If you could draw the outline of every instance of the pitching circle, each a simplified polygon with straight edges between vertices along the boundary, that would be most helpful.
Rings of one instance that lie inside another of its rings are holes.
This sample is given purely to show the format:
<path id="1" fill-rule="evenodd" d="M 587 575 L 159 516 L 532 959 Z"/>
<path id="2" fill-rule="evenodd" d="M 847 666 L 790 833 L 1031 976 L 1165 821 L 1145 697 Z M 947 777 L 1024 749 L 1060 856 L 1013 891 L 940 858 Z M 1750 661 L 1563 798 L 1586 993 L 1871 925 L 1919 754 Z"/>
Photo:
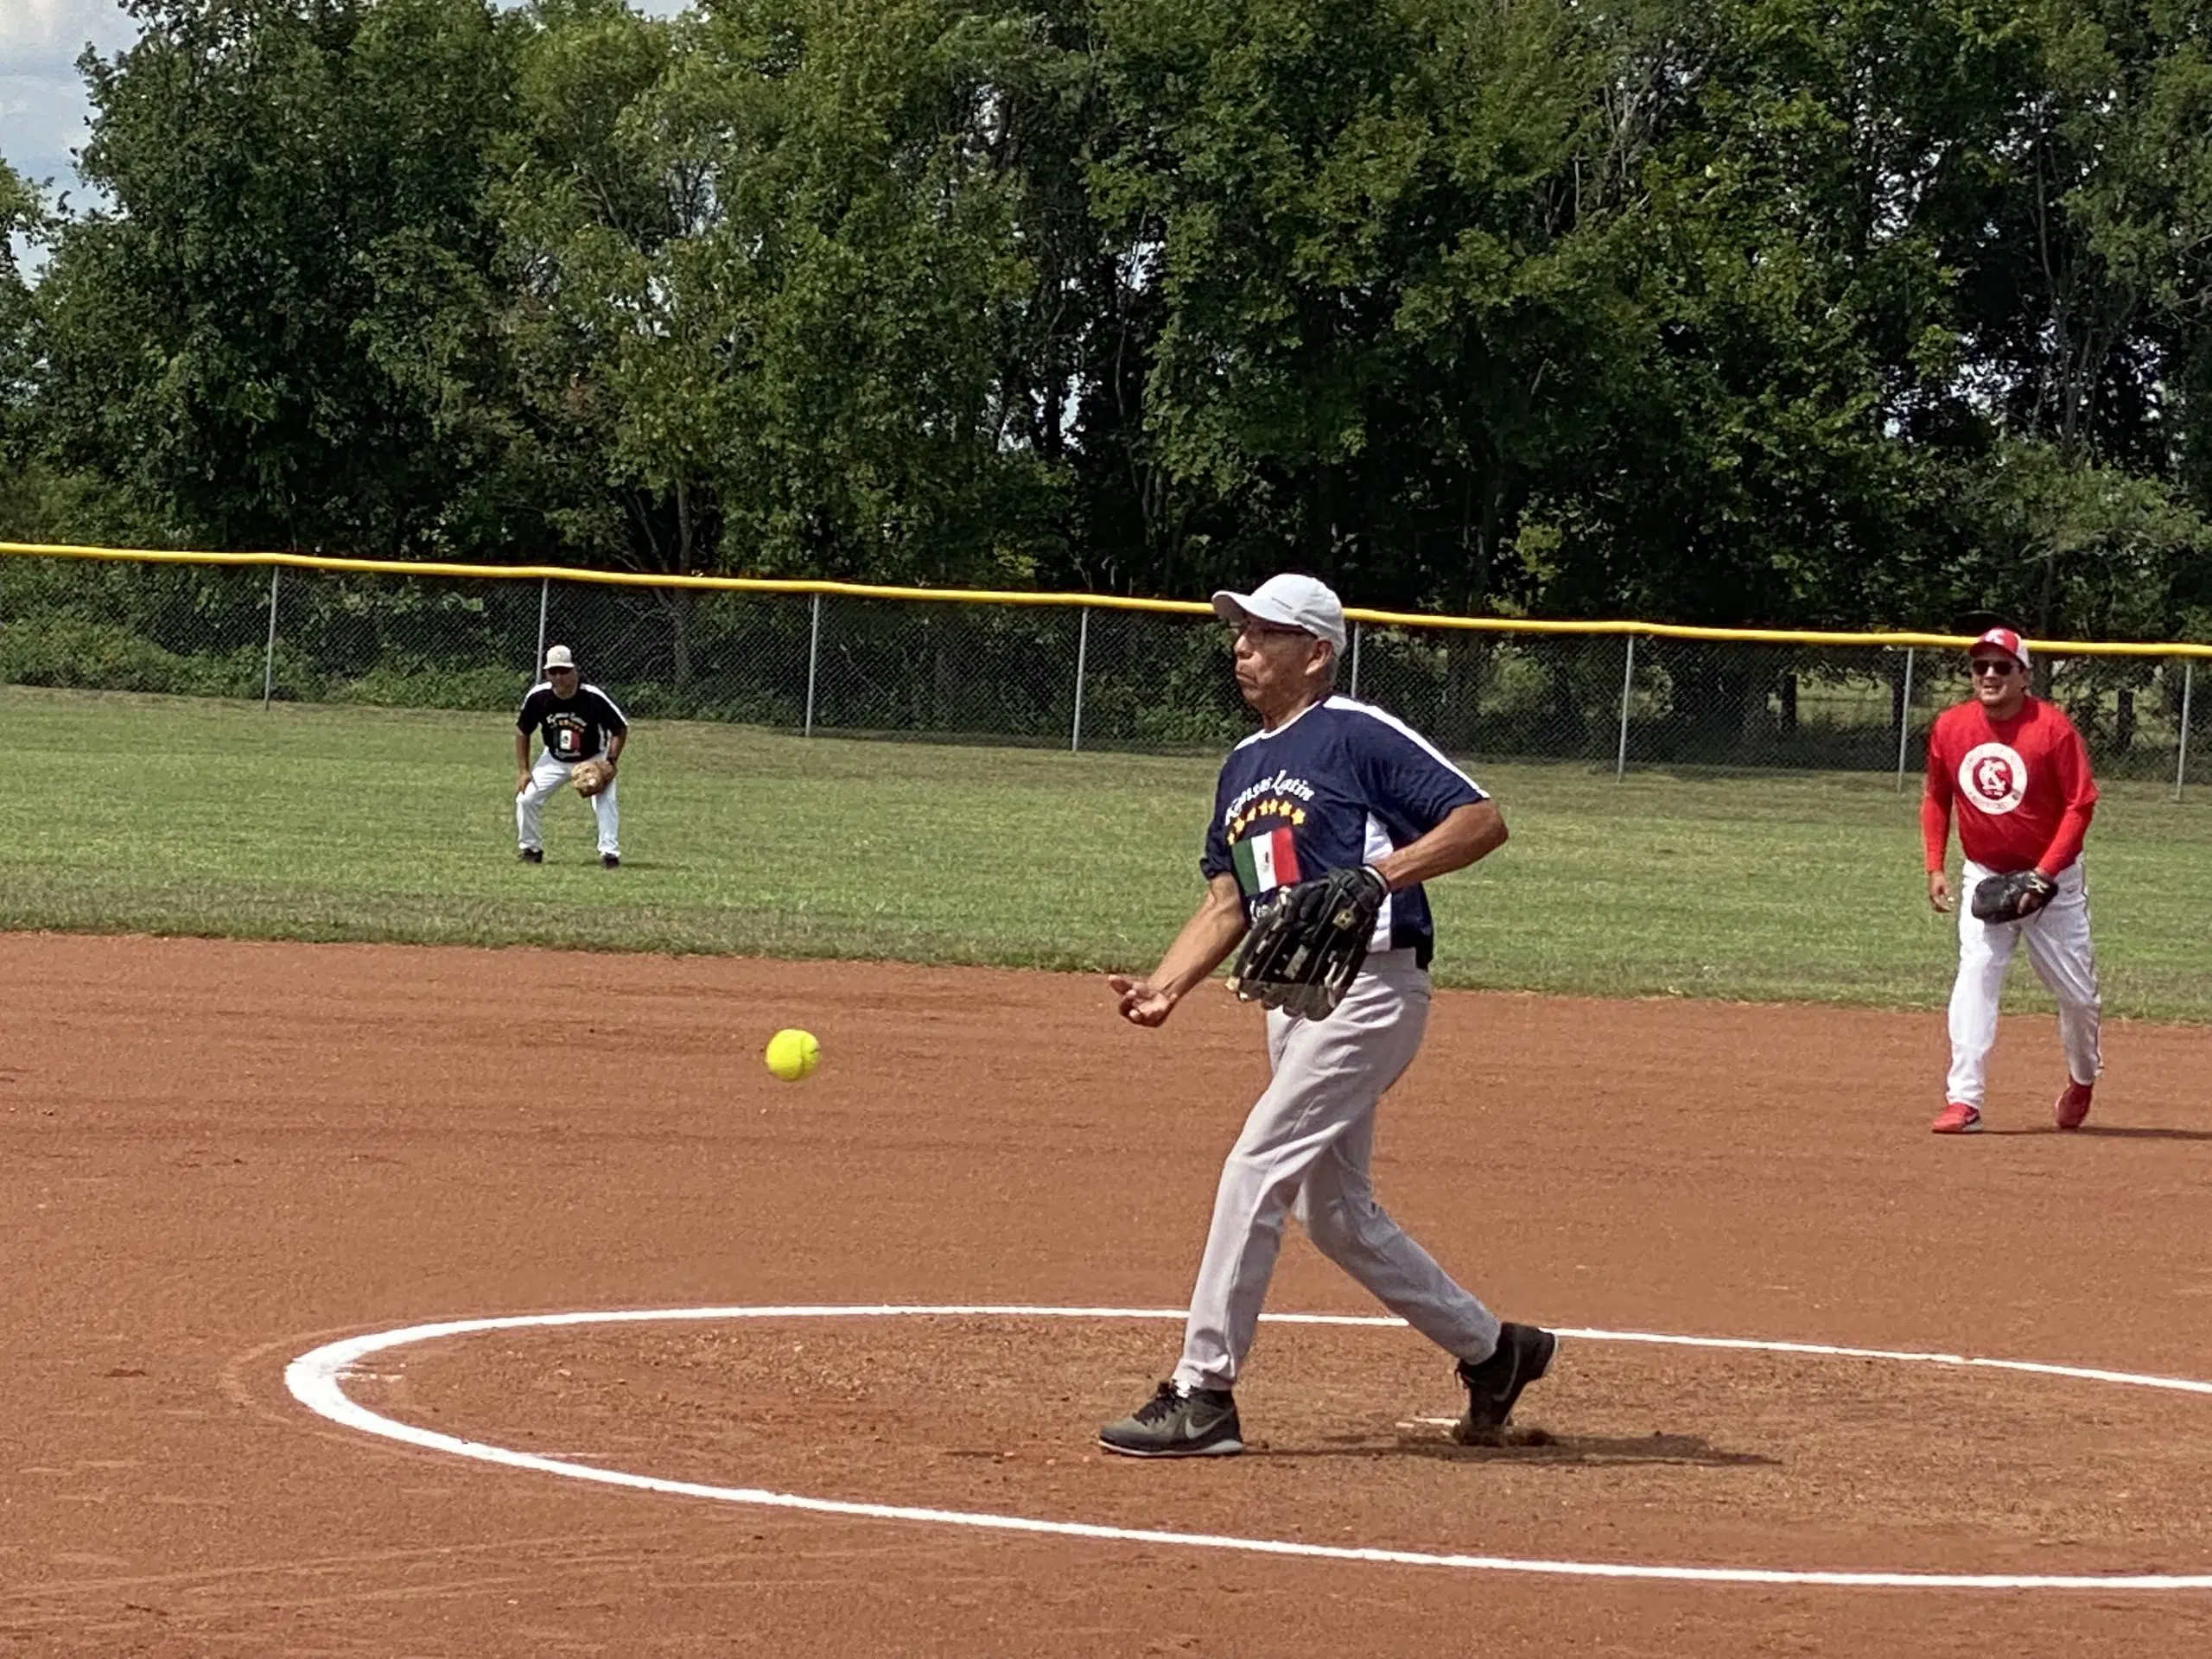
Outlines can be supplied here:
<path id="1" fill-rule="evenodd" d="M 626 1472 L 496 1446 L 397 1421 L 356 1404 L 343 1390 L 346 1372 L 370 1356 L 431 1341 L 484 1332 L 594 1325 L 721 1322 L 752 1319 L 992 1318 L 1183 1320 L 1184 1310 L 1049 1307 L 992 1305 L 777 1306 L 584 1312 L 445 1321 L 352 1337 L 316 1348 L 290 1362 L 284 1376 L 289 1391 L 307 1408 L 343 1427 L 433 1452 L 591 1483 L 723 1503 L 840 1516 L 1294 1558 L 1588 1579 L 1887 1589 L 2184 1591 L 2212 1590 L 2212 1574 L 2034 1574 L 1827 1571 L 1578 1561 L 1375 1548 L 1122 1527 L 1004 1515 L 828 1499 L 755 1488 L 725 1487 Z M 1781 1353 L 1999 1370 L 2195 1395 L 2212 1395 L 2212 1382 L 2031 1362 L 1791 1342 L 1562 1328 L 1558 1334 L 1569 1339 Z M 1385 1316 L 1264 1314 L 1273 1324 L 1392 1327 L 1402 1322 Z"/>

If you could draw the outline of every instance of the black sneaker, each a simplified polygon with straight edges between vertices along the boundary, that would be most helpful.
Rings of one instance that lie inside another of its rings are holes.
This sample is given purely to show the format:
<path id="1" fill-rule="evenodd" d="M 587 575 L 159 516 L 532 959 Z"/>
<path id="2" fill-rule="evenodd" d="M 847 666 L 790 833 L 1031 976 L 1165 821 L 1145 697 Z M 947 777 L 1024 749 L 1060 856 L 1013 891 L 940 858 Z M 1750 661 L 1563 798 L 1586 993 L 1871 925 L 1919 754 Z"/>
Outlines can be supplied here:
<path id="1" fill-rule="evenodd" d="M 1129 1416 L 1100 1428 L 1098 1443 L 1108 1451 L 1135 1457 L 1177 1457 L 1236 1454 L 1244 1450 L 1232 1393 L 1225 1390 L 1194 1389 L 1187 1395 L 1179 1393 L 1172 1382 L 1163 1382 L 1153 1397 Z"/>
<path id="2" fill-rule="evenodd" d="M 603 868 L 613 869 L 619 868 L 620 861 L 618 855 L 608 853 L 601 855 L 601 862 Z"/>
<path id="3" fill-rule="evenodd" d="M 1456 1376 L 1469 1392 L 1469 1408 L 1451 1430 L 1454 1440 L 1463 1444 L 1484 1444 L 1509 1423 L 1512 1411 L 1524 1387 L 1545 1376 L 1557 1349 L 1557 1338 L 1553 1333 L 1535 1326 L 1505 1323 L 1501 1325 L 1497 1345 L 1493 1354 L 1479 1363 L 1459 1361 Z"/>
<path id="4" fill-rule="evenodd" d="M 521 861 L 530 864 L 541 865 L 543 861 L 543 853 L 542 849 L 535 848 L 524 848 L 518 850 L 518 857 Z"/>

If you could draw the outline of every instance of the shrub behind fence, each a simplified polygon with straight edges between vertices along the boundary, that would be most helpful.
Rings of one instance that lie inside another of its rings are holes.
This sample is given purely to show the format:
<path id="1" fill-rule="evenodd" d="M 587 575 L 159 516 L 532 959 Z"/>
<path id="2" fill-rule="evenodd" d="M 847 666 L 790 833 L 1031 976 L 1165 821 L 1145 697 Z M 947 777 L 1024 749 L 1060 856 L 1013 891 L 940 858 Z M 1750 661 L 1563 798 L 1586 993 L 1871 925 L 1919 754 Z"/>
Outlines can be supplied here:
<path id="1" fill-rule="evenodd" d="M 0 683 L 107 690 L 493 710 L 515 705 L 550 641 L 569 644 L 587 672 L 636 716 L 731 721 L 792 729 L 1140 749 L 1217 751 L 1250 728 L 1226 666 L 1225 632 L 1203 606 L 1076 595 L 944 595 L 819 584 L 689 582 L 232 556 L 135 556 L 0 546 Z M 1457 754 L 1609 766 L 1829 768 L 1911 773 L 1933 714 L 1966 694 L 1961 641 L 1923 635 L 1847 636 L 1459 620 L 1357 612 L 1341 686 L 1401 715 Z M 2037 689 L 2069 710 L 2105 774 L 2202 781 L 2212 705 L 2194 683 L 2212 647 L 2059 644 L 2039 646 Z"/>

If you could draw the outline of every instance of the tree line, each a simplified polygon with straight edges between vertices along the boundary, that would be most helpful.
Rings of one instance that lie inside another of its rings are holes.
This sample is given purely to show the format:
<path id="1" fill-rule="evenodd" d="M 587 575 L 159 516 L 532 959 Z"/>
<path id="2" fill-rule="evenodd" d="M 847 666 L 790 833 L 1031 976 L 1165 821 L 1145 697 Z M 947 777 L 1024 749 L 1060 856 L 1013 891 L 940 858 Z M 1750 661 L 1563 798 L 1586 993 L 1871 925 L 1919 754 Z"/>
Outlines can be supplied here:
<path id="1" fill-rule="evenodd" d="M 1286 564 L 1324 573 L 1359 602 L 1411 608 L 1817 626 L 1948 626 L 1986 607 L 2048 636 L 2212 636 L 2212 0 L 709 0 L 669 21 L 588 0 L 127 0 L 143 33 L 129 50 L 80 61 L 94 116 L 79 167 L 95 207 L 0 166 L 0 228 L 42 256 L 34 277 L 0 245 L 0 535 L 1188 594 Z"/>

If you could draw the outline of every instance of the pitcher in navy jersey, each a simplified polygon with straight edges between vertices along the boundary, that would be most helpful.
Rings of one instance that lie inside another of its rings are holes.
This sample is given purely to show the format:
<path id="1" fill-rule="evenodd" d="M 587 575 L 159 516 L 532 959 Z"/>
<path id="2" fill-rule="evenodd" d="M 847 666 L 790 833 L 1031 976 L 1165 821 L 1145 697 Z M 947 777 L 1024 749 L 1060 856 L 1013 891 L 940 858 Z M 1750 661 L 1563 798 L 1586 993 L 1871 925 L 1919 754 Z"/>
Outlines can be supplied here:
<path id="1" fill-rule="evenodd" d="M 1346 627 L 1338 596 L 1313 577 L 1283 575 L 1249 594 L 1217 593 L 1214 609 L 1235 627 L 1235 677 L 1262 727 L 1233 750 L 1221 772 L 1200 867 L 1208 893 L 1151 976 L 1109 977 L 1123 1019 L 1155 1027 L 1230 954 L 1246 930 L 1253 907 L 1274 889 L 1359 863 L 1373 868 L 1389 888 L 1363 968 L 1341 1005 L 1324 1020 L 1267 1014 L 1271 1078 L 1224 1166 L 1176 1371 L 1135 1413 L 1099 1431 L 1106 1449 L 1134 1456 L 1224 1455 L 1243 1449 L 1232 1389 L 1253 1338 L 1287 1215 L 1294 1211 L 1318 1248 L 1455 1360 L 1470 1402 L 1453 1434 L 1469 1442 L 1495 1436 L 1525 1385 L 1546 1374 L 1557 1344 L 1550 1332 L 1501 1322 L 1447 1274 L 1375 1202 L 1369 1177 L 1376 1103 L 1414 1058 L 1426 1025 L 1435 929 L 1421 883 L 1478 861 L 1506 841 L 1503 816 L 1484 791 L 1415 731 L 1378 709 L 1331 694 Z"/>

